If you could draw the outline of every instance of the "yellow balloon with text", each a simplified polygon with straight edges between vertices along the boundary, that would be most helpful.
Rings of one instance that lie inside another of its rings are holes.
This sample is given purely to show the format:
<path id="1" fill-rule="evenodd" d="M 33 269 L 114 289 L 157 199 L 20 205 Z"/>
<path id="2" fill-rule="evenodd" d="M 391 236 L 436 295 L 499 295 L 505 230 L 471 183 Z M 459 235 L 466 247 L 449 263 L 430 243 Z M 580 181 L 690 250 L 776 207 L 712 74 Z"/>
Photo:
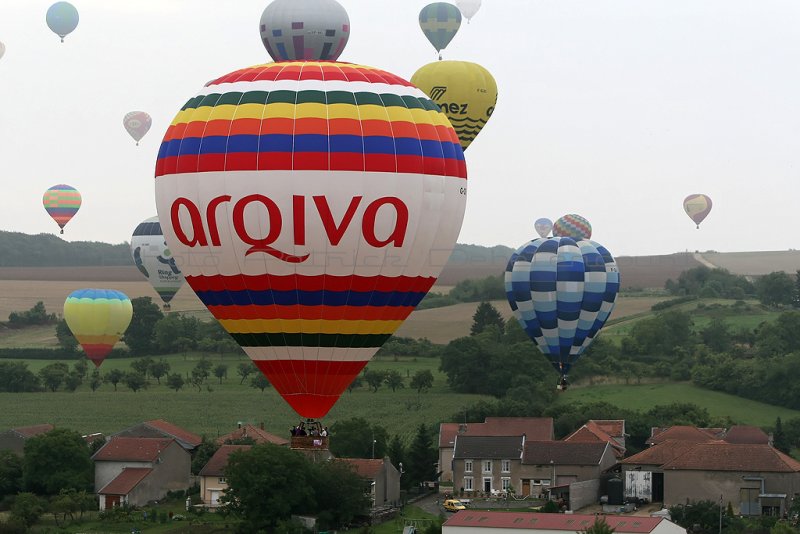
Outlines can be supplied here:
<path id="1" fill-rule="evenodd" d="M 496 82 L 487 69 L 475 63 L 462 61 L 436 61 L 420 68 L 411 78 L 411 82 L 428 95 L 442 110 L 449 119 L 457 134 L 462 147 L 465 151 L 487 123 L 494 111 L 498 95 Z"/>

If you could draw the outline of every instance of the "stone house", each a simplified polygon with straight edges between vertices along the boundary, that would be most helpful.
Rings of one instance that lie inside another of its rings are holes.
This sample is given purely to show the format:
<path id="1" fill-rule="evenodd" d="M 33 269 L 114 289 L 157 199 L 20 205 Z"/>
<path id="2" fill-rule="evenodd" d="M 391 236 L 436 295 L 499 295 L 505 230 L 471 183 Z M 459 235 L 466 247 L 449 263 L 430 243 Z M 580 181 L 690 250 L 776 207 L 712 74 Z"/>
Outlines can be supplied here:
<path id="1" fill-rule="evenodd" d="M 388 506 L 397 506 L 400 501 L 400 480 L 401 474 L 388 457 L 381 459 L 350 459 L 344 458 L 335 460 L 345 462 L 353 467 L 355 471 L 368 485 L 372 509 Z"/>
<path id="2" fill-rule="evenodd" d="M 485 494 L 491 495 L 507 491 L 513 486 L 515 491 L 519 491 L 514 482 L 520 480 L 520 469 L 526 436 L 477 436 L 462 434 L 456 436 L 453 457 L 453 471 L 454 491 L 465 491 L 468 495 Z"/>
<path id="3" fill-rule="evenodd" d="M 99 495 L 100 510 L 124 504 L 138 506 L 160 499 L 170 490 L 184 490 L 190 486 L 190 476 L 191 458 L 189 453 L 172 438 L 142 438 L 114 437 L 92 456 L 95 467 L 95 491 Z"/>
<path id="4" fill-rule="evenodd" d="M 54 429 L 53 424 L 40 424 L 31 426 L 14 428 L 0 433 L 0 450 L 10 450 L 22 457 L 24 450 L 25 441 L 31 438 L 48 432 Z"/>
<path id="5" fill-rule="evenodd" d="M 219 498 L 222 496 L 224 491 L 228 486 L 225 472 L 230 454 L 236 451 L 250 450 L 251 445 L 222 445 L 209 460 L 199 473 L 200 483 L 200 494 L 202 501 L 206 507 L 214 509 L 220 506 Z"/>

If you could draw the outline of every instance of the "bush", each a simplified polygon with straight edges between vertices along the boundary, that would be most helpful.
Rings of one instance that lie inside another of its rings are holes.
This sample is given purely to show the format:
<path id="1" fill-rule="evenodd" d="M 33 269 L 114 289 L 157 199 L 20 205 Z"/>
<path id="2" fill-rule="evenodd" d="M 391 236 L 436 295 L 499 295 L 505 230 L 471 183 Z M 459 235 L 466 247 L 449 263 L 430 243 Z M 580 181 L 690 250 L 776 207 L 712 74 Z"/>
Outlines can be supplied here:
<path id="1" fill-rule="evenodd" d="M 651 311 L 658 311 L 689 302 L 693 301 L 698 298 L 694 296 L 686 296 L 673 299 L 662 301 L 655 304 L 651 307 Z"/>

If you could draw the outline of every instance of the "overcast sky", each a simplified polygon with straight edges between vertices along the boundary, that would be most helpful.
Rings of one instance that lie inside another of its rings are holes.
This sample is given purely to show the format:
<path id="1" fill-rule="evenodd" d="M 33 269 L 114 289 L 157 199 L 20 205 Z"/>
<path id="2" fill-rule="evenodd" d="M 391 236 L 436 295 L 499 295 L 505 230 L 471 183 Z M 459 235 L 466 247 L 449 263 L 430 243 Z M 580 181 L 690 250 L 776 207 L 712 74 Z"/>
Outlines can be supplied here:
<path id="1" fill-rule="evenodd" d="M 516 247 L 535 236 L 533 220 L 576 212 L 590 219 L 596 239 L 617 255 L 664 254 L 687 250 L 745 251 L 799 249 L 800 100 L 800 2 L 793 0 L 484 0 L 481 10 L 444 51 L 444 58 L 478 62 L 495 75 L 500 95 L 492 120 L 468 150 L 469 198 L 459 242 Z M 65 231 L 68 240 L 128 241 L 135 225 L 155 213 L 153 178 L 157 149 L 168 125 L 181 106 L 209 80 L 236 69 L 270 60 L 259 39 L 258 24 L 267 0 L 73 0 L 81 15 L 79 28 L 62 43 L 44 24 L 50 0 L 1 0 L 0 40 L 8 47 L 0 65 L 0 151 L 4 197 L 0 229 L 34 233 L 58 231 L 41 206 L 42 193 L 51 185 L 67 182 L 81 191 L 84 205 Z M 339 0 L 349 13 L 353 33 L 340 60 L 376 66 L 407 78 L 437 56 L 418 27 L 417 16 L 427 0 Z M 682 199 L 690 193 L 708 193 L 715 205 L 699 231 L 682 210 Z M 151 131 L 137 148 L 121 124 L 124 113 L 143 109 L 154 117 Z"/>

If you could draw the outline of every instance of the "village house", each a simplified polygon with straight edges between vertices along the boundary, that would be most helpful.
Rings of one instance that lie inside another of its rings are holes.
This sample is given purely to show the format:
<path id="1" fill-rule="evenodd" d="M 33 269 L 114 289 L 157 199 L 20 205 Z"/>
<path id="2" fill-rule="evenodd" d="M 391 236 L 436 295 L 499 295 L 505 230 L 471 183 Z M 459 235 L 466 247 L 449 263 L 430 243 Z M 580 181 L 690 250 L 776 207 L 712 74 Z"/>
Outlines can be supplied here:
<path id="1" fill-rule="evenodd" d="M 344 462 L 352 466 L 357 474 L 364 480 L 368 487 L 368 492 L 370 496 L 372 509 L 388 506 L 397 506 L 400 501 L 400 482 L 401 474 L 388 457 L 381 459 L 354 459 L 346 458 L 335 460 Z"/>
<path id="2" fill-rule="evenodd" d="M 485 494 L 494 494 L 507 491 L 520 481 L 520 469 L 525 441 L 525 436 L 480 436 L 461 434 L 456 436 L 453 457 L 453 470 L 454 490 L 468 495 Z M 521 487 L 514 487 L 515 492 L 521 491 Z"/>
<path id="3" fill-rule="evenodd" d="M 609 443 L 616 458 L 620 459 L 624 457 L 626 452 L 625 441 L 626 436 L 625 431 L 625 420 L 589 420 L 586 424 L 582 425 L 579 429 L 563 439 L 563 441 L 576 442 L 605 442 Z"/>
<path id="4" fill-rule="evenodd" d="M 191 453 L 202 443 L 202 437 L 173 424 L 163 420 L 158 419 L 143 422 L 123 430 L 112 435 L 112 437 L 166 438 L 174 439 L 180 446 Z"/>
<path id="5" fill-rule="evenodd" d="M 188 452 L 173 438 L 146 438 L 114 437 L 92 456 L 95 467 L 95 489 L 99 498 L 100 510 L 124 504 L 138 506 L 160 499 L 170 490 L 183 490 L 189 487 L 191 458 Z"/>
<path id="6" fill-rule="evenodd" d="M 687 534 L 685 529 L 662 517 L 617 516 L 598 516 L 587 514 L 552 514 L 521 512 L 502 512 L 463 510 L 448 518 L 442 527 L 442 534 L 501 534 L 505 532 L 516 534 L 572 534 L 586 530 L 602 517 L 615 534 Z"/>
<path id="7" fill-rule="evenodd" d="M 527 439 L 539 441 L 552 440 L 554 436 L 553 422 L 552 418 L 536 418 L 486 417 L 483 423 L 441 423 L 439 431 L 438 462 L 439 482 L 452 483 L 457 490 L 458 486 L 453 477 L 453 461 L 456 435 L 480 436 L 520 436 L 525 435 Z"/>
<path id="8" fill-rule="evenodd" d="M 221 497 L 228 486 L 225 472 L 228 462 L 230 454 L 236 451 L 243 451 L 251 449 L 251 445 L 222 445 L 209 460 L 199 473 L 200 483 L 200 496 L 204 505 L 210 509 L 214 509 L 220 506 L 219 498 Z"/>
<path id="9" fill-rule="evenodd" d="M 20 456 L 23 456 L 25 442 L 30 438 L 44 434 L 54 429 L 53 424 L 41 424 L 31 426 L 14 428 L 0 433 L 0 450 L 10 450 Z"/>

